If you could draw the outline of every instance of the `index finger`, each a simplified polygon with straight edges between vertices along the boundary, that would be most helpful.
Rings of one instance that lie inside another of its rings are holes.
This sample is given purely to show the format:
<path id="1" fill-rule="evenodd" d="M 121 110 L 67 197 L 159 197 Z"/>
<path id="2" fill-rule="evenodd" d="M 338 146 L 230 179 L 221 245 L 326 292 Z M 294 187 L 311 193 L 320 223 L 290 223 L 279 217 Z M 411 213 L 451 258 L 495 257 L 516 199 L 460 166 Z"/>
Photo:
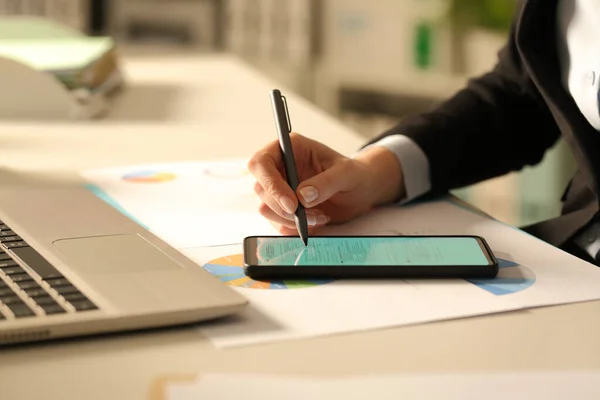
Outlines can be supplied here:
<path id="1" fill-rule="evenodd" d="M 247 165 L 249 171 L 263 188 L 267 194 L 271 197 L 285 210 L 289 213 L 294 212 L 297 206 L 297 199 L 294 192 L 282 176 L 281 169 L 283 161 L 278 141 L 274 141 L 252 156 Z"/>

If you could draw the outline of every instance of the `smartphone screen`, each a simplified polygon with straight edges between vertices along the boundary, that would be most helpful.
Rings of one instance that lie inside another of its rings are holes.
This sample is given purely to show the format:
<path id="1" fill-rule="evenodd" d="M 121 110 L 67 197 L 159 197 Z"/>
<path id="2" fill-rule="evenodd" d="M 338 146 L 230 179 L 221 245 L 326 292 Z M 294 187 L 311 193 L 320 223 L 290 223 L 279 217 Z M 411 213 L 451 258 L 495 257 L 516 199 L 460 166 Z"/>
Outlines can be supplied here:
<path id="1" fill-rule="evenodd" d="M 306 247 L 299 237 L 252 237 L 246 244 L 246 261 L 248 265 L 307 266 L 338 266 L 342 265 L 367 266 L 412 265 L 443 266 L 485 266 L 494 264 L 485 246 L 479 238 L 466 236 L 410 236 L 398 237 L 392 236 L 366 237 L 310 237 Z"/>

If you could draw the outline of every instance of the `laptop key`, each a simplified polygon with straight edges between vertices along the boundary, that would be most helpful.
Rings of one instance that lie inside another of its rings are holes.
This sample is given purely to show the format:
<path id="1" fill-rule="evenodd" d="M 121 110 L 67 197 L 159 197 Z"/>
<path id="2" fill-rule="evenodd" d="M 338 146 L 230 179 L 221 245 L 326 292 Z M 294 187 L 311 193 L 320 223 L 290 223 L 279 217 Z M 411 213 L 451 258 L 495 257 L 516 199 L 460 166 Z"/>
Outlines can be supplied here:
<path id="1" fill-rule="evenodd" d="M 42 288 L 32 288 L 34 289 L 29 289 L 25 290 L 25 292 L 28 296 L 33 298 L 37 297 L 46 296 L 47 294 L 46 290 L 45 290 Z"/>
<path id="2" fill-rule="evenodd" d="M 5 236 L 16 236 L 16 234 L 11 230 L 7 230 L 5 231 L 0 231 L 0 237 Z"/>
<path id="3" fill-rule="evenodd" d="M 10 267 L 18 266 L 18 264 L 14 261 L 11 259 L 7 260 L 0 261 L 0 269 L 2 269 Z"/>
<path id="4" fill-rule="evenodd" d="M 36 282 L 32 280 L 30 281 L 26 281 L 20 282 L 18 283 L 18 287 L 23 290 L 41 288 L 41 286 Z"/>
<path id="5" fill-rule="evenodd" d="M 65 286 L 72 286 L 70 282 L 65 278 L 54 278 L 52 279 L 47 279 L 46 281 L 51 287 L 55 288 Z"/>
<path id="6" fill-rule="evenodd" d="M 6 253 L 2 251 L 0 251 L 0 261 L 11 260 L 11 257 Z"/>
<path id="7" fill-rule="evenodd" d="M 76 292 L 78 293 L 74 293 L 64 294 L 62 295 L 65 300 L 69 302 L 83 300 L 87 300 L 87 297 L 80 292 Z"/>
<path id="8" fill-rule="evenodd" d="M 16 295 L 9 296 L 5 296 L 1 298 L 0 297 L 0 302 L 1 302 L 7 305 L 19 303 L 22 303 L 22 301 L 20 297 L 19 297 L 15 294 Z"/>
<path id="9" fill-rule="evenodd" d="M 11 230 L 8 226 L 4 224 L 0 224 L 0 231 L 7 231 Z"/>
<path id="10" fill-rule="evenodd" d="M 33 281 L 33 278 L 27 274 L 18 274 L 14 275 L 11 275 L 10 278 L 14 282 L 18 284 L 18 283 L 26 281 Z"/>
<path id="11" fill-rule="evenodd" d="M 8 266 L 4 267 L 0 265 L 0 269 L 7 275 L 13 275 L 17 274 L 26 273 L 22 268 L 15 263 L 13 261 L 14 265 L 15 266 Z"/>
<path id="12" fill-rule="evenodd" d="M 63 313 L 66 313 L 66 310 L 61 307 L 58 303 L 53 303 L 55 304 L 51 304 L 41 305 L 41 307 L 47 315 L 51 315 Z"/>
<path id="13" fill-rule="evenodd" d="M 8 287 L 4 287 L 0 288 L 0 299 L 5 296 L 7 296 L 15 294 L 18 291 L 11 289 L 13 288 L 6 286 Z"/>
<path id="14" fill-rule="evenodd" d="M 53 298 L 48 295 L 45 296 L 37 297 L 33 299 L 35 303 L 39 305 L 40 306 L 52 304 L 55 304 L 56 302 Z"/>
<path id="15" fill-rule="evenodd" d="M 77 293 L 81 293 L 77 288 L 71 285 L 69 286 L 64 286 L 55 288 L 56 291 L 61 295 Z"/>
<path id="16" fill-rule="evenodd" d="M 26 289 L 25 292 L 29 297 L 37 297 L 44 296 L 49 293 L 41 287 L 40 288 Z"/>
<path id="17" fill-rule="evenodd" d="M 11 249 L 15 255 L 21 259 L 26 265 L 32 269 L 44 280 L 56 278 L 62 278 L 62 274 L 43 257 L 34 249 L 30 247 L 20 247 Z M 6 244 L 10 246 L 10 243 Z"/>
<path id="18" fill-rule="evenodd" d="M 8 305 L 9 309 L 12 311 L 16 318 L 28 317 L 29 316 L 34 316 L 35 314 L 25 303 L 21 302 L 22 303 L 19 303 Z"/>
<path id="19" fill-rule="evenodd" d="M 23 239 L 18 236 L 0 236 L 0 243 L 14 242 L 23 241 L 21 240 Z"/>
<path id="20" fill-rule="evenodd" d="M 29 246 L 26 242 L 22 241 L 18 241 L 20 242 L 12 242 L 4 243 L 5 246 L 10 249 L 23 247 L 27 247 Z"/>
<path id="21" fill-rule="evenodd" d="M 83 300 L 79 301 L 73 301 L 69 303 L 78 311 L 83 311 L 94 310 L 98 308 L 91 302 L 92 301 L 87 300 Z"/>

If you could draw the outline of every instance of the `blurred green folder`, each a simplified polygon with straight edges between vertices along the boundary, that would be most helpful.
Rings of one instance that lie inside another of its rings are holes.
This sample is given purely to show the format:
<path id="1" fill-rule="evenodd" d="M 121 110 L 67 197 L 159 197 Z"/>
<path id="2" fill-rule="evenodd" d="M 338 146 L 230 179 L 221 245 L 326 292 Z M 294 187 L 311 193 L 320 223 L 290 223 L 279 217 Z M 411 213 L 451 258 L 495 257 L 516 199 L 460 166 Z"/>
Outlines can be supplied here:
<path id="1" fill-rule="evenodd" d="M 54 22 L 42 18 L 28 17 L 13 18 L 9 17 L 0 20 L 0 56 L 25 64 L 34 69 L 52 74 L 70 89 L 83 88 L 93 90 L 103 84 L 117 69 L 117 61 L 115 41 L 109 37 L 90 37 Z"/>

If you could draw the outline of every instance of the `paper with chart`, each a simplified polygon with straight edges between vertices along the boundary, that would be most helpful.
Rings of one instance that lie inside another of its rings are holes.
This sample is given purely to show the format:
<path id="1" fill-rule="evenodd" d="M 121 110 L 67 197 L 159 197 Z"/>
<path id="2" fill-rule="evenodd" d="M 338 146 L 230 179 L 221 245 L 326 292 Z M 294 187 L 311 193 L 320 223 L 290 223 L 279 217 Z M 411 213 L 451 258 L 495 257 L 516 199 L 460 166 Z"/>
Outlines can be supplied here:
<path id="1" fill-rule="evenodd" d="M 174 247 L 180 248 L 217 245 L 227 243 L 240 243 L 244 237 L 258 232 L 278 234 L 257 212 L 258 204 L 252 188 L 254 181 L 246 169 L 244 160 L 226 160 L 214 162 L 192 162 L 169 164 L 144 165 L 83 172 L 84 177 L 91 183 L 90 189 Z"/>
<path id="2" fill-rule="evenodd" d="M 540 306 L 600 299 L 600 269 L 577 259 L 520 231 L 473 212 L 454 202 L 444 199 L 399 207 L 382 208 L 342 226 L 328 227 L 321 234 L 365 235 L 372 234 L 467 234 L 484 236 L 499 259 L 501 268 L 498 277 L 492 280 L 312 281 L 257 282 L 248 278 L 243 271 L 241 242 L 242 234 L 259 235 L 273 233 L 272 229 L 258 214 L 252 192 L 251 179 L 239 178 L 242 162 L 225 164 L 213 163 L 195 163 L 121 168 L 102 171 L 89 171 L 84 174 L 94 185 L 94 192 L 147 226 L 204 268 L 250 300 L 250 306 L 238 316 L 217 324 L 207 325 L 201 329 L 220 348 L 412 324 L 493 313 Z M 208 169 L 224 176 L 194 177 Z M 234 181 L 245 182 L 245 186 L 227 186 L 231 175 L 235 175 Z M 209 200 L 201 199 L 199 193 L 215 193 L 216 187 L 221 189 Z M 216 227 L 223 226 L 223 220 L 232 228 L 213 235 Z M 145 176 L 154 176 L 133 181 L 131 177 L 141 175 L 140 171 L 148 171 Z M 173 184 L 180 176 L 185 177 L 177 184 Z M 191 220 L 195 226 L 186 226 Z M 238 244 L 228 245 L 236 239 Z"/>
<path id="3" fill-rule="evenodd" d="M 334 377 L 309 377 L 280 375 L 234 374 L 215 374 L 201 375 L 189 382 L 171 383 L 165 388 L 166 400 L 227 400 L 231 399 L 262 400 L 268 392 L 268 398 L 283 400 L 328 400 L 332 399 L 361 400 L 371 398 L 381 400 L 414 399 L 458 400 L 479 400 L 483 398 L 487 400 L 522 399 L 533 400 L 563 400 L 567 398 L 582 400 L 595 400 L 600 398 L 600 387 L 597 383 L 600 376 L 599 371 L 589 370 L 581 371 L 533 371 L 478 373 L 439 373 L 401 374 Z"/>

